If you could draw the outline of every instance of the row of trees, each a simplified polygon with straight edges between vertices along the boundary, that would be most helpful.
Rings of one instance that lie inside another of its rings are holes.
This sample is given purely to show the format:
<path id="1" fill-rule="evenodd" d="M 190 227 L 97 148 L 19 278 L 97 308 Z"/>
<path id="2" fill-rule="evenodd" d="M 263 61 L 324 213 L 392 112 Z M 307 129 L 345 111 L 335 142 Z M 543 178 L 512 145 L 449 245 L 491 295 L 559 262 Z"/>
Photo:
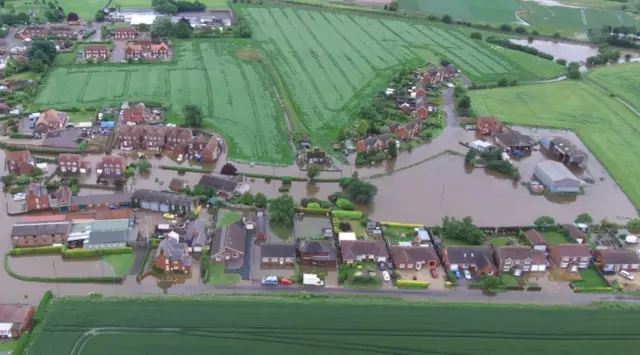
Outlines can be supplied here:
<path id="1" fill-rule="evenodd" d="M 19 62 L 12 59 L 8 61 L 5 67 L 4 72 L 5 77 L 31 70 L 38 73 L 45 72 L 48 67 L 53 64 L 57 52 L 53 42 L 46 40 L 34 40 L 26 53 L 27 61 L 25 62 Z"/>
<path id="2" fill-rule="evenodd" d="M 161 0 L 160 0 L 152 0 L 152 8 L 156 11 L 160 13 L 167 14 L 173 14 L 181 12 L 191 12 L 206 11 L 206 5 L 196 0 L 192 2 L 188 1 Z"/>

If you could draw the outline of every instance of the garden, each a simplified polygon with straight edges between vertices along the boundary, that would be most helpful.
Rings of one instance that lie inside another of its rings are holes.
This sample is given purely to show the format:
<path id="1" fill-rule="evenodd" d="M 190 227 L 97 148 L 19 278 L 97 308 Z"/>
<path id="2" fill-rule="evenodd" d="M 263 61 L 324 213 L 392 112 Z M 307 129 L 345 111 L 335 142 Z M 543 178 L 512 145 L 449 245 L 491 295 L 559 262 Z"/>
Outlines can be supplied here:
<path id="1" fill-rule="evenodd" d="M 352 264 L 340 264 L 338 267 L 338 283 L 348 288 L 353 288 L 376 289 L 382 287 L 381 279 L 376 275 L 377 266 L 375 262 L 359 262 Z"/>

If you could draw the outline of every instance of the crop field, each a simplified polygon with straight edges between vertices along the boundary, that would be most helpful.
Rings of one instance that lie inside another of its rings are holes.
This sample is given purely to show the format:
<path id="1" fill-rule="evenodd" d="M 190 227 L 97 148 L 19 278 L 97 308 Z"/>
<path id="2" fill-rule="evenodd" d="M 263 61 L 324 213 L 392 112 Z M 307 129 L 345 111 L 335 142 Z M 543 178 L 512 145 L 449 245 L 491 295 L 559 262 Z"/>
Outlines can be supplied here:
<path id="1" fill-rule="evenodd" d="M 599 68 L 588 73 L 587 77 L 605 89 L 613 93 L 618 97 L 632 106 L 640 112 L 640 63 L 618 65 Z"/>
<path id="2" fill-rule="evenodd" d="M 439 15 L 449 15 L 456 19 L 462 19 L 473 22 L 504 23 L 514 23 L 518 21 L 514 13 L 525 9 L 515 0 L 494 0 L 488 1 L 466 0 L 398 0 L 399 9 L 409 11 L 422 12 Z"/>
<path id="3" fill-rule="evenodd" d="M 524 65 L 494 50 L 482 41 L 476 41 L 452 27 L 427 26 L 423 24 L 409 21 L 289 7 L 263 5 L 259 6 L 239 6 L 242 12 L 247 15 L 254 29 L 254 38 L 258 40 L 262 49 L 277 72 L 296 107 L 298 128 L 310 132 L 314 137 L 314 144 L 329 144 L 340 130 L 352 121 L 351 114 L 388 83 L 388 79 L 400 66 L 421 67 L 426 62 L 415 48 L 426 48 L 431 54 L 436 53 L 439 58 L 447 58 L 476 83 L 495 82 L 502 78 L 521 80 L 533 80 L 540 77 L 539 73 L 529 69 L 531 65 L 552 66 L 561 72 L 561 66 L 533 57 L 528 59 Z"/>
<path id="4" fill-rule="evenodd" d="M 58 0 L 59 3 L 65 11 L 65 13 L 74 12 L 78 14 L 81 19 L 93 19 L 96 12 L 107 4 L 108 0 Z M 28 13 L 30 11 L 34 11 L 41 20 L 46 21 L 44 14 L 48 10 L 48 6 L 39 1 L 37 4 L 32 0 L 6 0 L 5 10 L 9 4 L 13 7 L 17 13 L 22 12 Z M 150 0 L 147 3 L 148 3 L 150 7 Z"/>
<path id="5" fill-rule="evenodd" d="M 479 90 L 470 92 L 474 113 L 479 116 L 494 115 L 500 120 L 514 124 L 574 130 L 595 156 L 600 161 L 627 196 L 636 206 L 640 208 L 640 157 L 636 152 L 640 151 L 640 120 L 634 113 L 617 101 L 601 91 L 596 85 L 582 81 L 564 81 L 556 83 L 521 86 L 488 90 Z"/>
<path id="6" fill-rule="evenodd" d="M 151 0 L 114 0 L 110 6 L 120 5 L 124 9 L 130 8 L 135 9 L 140 9 L 151 8 Z M 198 0 L 202 3 L 206 5 L 207 9 L 213 9 L 211 10 L 222 9 L 229 9 L 229 4 L 227 0 Z M 104 2 L 103 6 L 105 5 L 107 0 L 100 0 Z M 79 1 L 77 0 L 66 0 L 69 1 Z"/>
<path id="7" fill-rule="evenodd" d="M 134 65 L 113 64 L 58 67 L 50 70 L 34 102 L 36 106 L 56 107 L 60 109 L 101 107 L 106 104 L 119 105 L 121 101 L 152 101 L 170 104 L 174 114 L 181 115 L 182 109 L 187 103 L 201 107 L 205 117 L 205 126 L 221 132 L 228 141 L 231 159 L 278 164 L 290 164 L 293 160 L 293 155 L 287 139 L 285 123 L 282 112 L 259 55 L 246 41 L 233 40 L 197 41 L 174 41 L 174 61 L 169 63 L 142 64 Z M 255 53 L 255 59 L 239 59 L 238 53 Z"/>
<path id="8" fill-rule="evenodd" d="M 573 355 L 622 354 L 640 345 L 640 336 L 635 329 L 640 315 L 636 310 L 561 308 L 441 304 L 435 303 L 411 303 L 391 300 L 309 299 L 259 297 L 249 298 L 238 296 L 234 299 L 223 297 L 205 300 L 191 299 L 103 299 L 90 301 L 79 299 L 56 299 L 51 305 L 41 331 L 28 351 L 29 355 L 68 355 L 209 354 L 246 354 L 311 355 L 333 353 L 344 355 L 423 355 L 427 354 L 486 355 L 518 354 L 529 355 L 544 353 Z"/>
<path id="9" fill-rule="evenodd" d="M 605 25 L 610 25 L 617 26 L 621 25 L 630 26 L 640 26 L 640 18 L 627 12 L 601 9 L 592 9 L 552 6 L 545 6 L 535 2 L 530 1 L 525 3 L 529 9 L 529 13 L 523 14 L 522 18 L 537 27 L 551 26 L 585 30 L 592 28 L 600 28 Z"/>

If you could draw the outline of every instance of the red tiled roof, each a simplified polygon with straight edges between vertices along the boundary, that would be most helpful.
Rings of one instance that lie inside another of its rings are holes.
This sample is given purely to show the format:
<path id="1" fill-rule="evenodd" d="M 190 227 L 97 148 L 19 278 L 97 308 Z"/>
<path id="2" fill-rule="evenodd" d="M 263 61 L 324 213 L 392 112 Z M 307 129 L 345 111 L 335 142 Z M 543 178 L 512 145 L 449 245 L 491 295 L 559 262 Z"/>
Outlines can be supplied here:
<path id="1" fill-rule="evenodd" d="M 30 156 L 30 152 L 26 150 L 22 150 L 24 151 L 6 151 L 5 154 L 5 162 L 10 161 L 26 162 L 29 160 Z"/>

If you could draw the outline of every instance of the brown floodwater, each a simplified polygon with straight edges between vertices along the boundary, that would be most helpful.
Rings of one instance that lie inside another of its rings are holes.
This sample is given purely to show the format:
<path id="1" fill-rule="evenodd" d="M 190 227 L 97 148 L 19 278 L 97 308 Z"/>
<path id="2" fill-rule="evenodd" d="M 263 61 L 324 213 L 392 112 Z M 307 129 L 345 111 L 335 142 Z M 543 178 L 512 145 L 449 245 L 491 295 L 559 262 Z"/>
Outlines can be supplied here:
<path id="1" fill-rule="evenodd" d="M 594 46 L 583 44 L 567 43 L 542 40 L 535 40 L 531 42 L 523 39 L 510 39 L 510 42 L 520 45 L 532 47 L 537 49 L 540 51 L 553 55 L 555 59 L 564 59 L 568 62 L 574 61 L 577 62 L 585 62 L 588 57 L 598 55 L 598 48 Z"/>

